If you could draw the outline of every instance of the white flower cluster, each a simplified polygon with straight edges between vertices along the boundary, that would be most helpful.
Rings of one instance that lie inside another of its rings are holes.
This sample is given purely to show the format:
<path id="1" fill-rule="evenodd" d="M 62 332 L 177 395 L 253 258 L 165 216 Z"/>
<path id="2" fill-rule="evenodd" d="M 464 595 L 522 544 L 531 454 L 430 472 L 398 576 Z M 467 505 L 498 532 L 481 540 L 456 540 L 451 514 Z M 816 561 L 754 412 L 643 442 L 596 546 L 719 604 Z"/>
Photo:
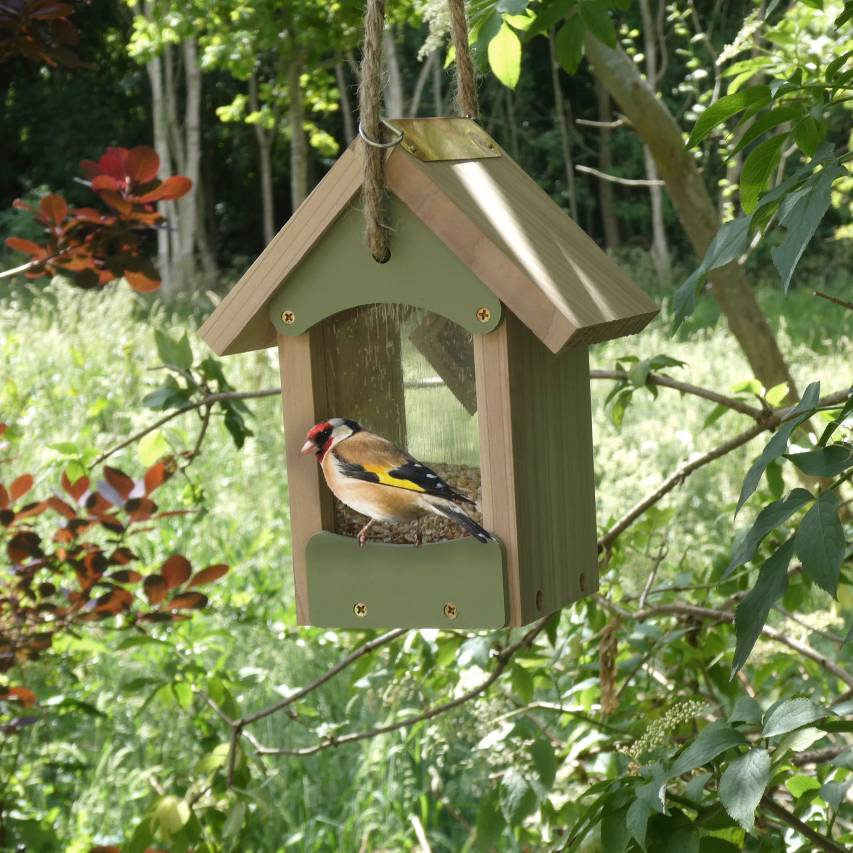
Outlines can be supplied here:
<path id="1" fill-rule="evenodd" d="M 422 60 L 436 50 L 442 47 L 448 35 L 450 27 L 450 20 L 448 3 L 444 0 L 423 0 L 418 5 L 418 11 L 423 20 L 427 23 L 429 31 L 427 37 L 418 52 L 418 59 Z"/>
<path id="2" fill-rule="evenodd" d="M 669 742 L 668 735 L 684 723 L 690 722 L 707 710 L 707 703 L 697 700 L 685 700 L 673 706 L 659 718 L 650 722 L 645 732 L 635 743 L 623 750 L 632 760 L 629 771 L 634 776 L 639 770 L 641 757 L 655 750 L 664 746 Z"/>

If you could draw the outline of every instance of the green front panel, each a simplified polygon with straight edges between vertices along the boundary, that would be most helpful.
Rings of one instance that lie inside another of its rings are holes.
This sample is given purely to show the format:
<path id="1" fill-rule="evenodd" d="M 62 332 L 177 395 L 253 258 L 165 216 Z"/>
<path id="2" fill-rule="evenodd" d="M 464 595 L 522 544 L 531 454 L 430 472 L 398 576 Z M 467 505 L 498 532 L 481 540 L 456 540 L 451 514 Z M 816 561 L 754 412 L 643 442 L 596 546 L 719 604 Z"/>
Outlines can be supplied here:
<path id="1" fill-rule="evenodd" d="M 286 335 L 300 335 L 325 317 L 350 308 L 376 303 L 396 303 L 423 308 L 448 318 L 475 335 L 491 331 L 500 323 L 501 301 L 401 202 L 391 195 L 388 207 L 388 218 L 391 229 L 391 259 L 383 265 L 374 261 L 363 241 L 364 222 L 359 199 L 340 216 L 271 300 L 270 319 L 277 329 Z"/>
<path id="2" fill-rule="evenodd" d="M 352 628 L 496 628 L 506 624 L 505 563 L 502 546 L 497 542 L 483 544 L 471 538 L 427 544 L 420 547 L 367 542 L 362 549 L 355 539 L 321 531 L 312 537 L 306 548 L 307 589 L 310 624 L 325 627 Z"/>

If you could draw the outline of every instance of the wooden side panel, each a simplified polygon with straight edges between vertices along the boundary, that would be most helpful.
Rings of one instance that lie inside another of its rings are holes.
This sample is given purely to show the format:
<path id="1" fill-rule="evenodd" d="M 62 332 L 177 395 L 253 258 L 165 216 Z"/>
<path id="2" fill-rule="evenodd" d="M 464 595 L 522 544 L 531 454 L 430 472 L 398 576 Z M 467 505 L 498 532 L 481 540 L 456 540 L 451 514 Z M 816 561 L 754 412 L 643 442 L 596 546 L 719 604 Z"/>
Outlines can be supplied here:
<path id="1" fill-rule="evenodd" d="M 507 327 L 504 321 L 495 331 L 483 336 L 474 336 L 474 351 L 477 405 L 479 424 L 483 522 L 486 529 L 495 534 L 504 545 L 506 562 L 508 625 L 517 626 L 524 624 L 522 617 L 522 591 L 517 530 L 515 471 L 513 463 L 513 432 Z"/>
<path id="2" fill-rule="evenodd" d="M 313 535 L 325 529 L 333 530 L 333 509 L 330 492 L 321 486 L 321 472 L 315 458 L 299 454 L 307 432 L 327 408 L 325 376 L 319 349 L 322 343 L 316 334 L 307 333 L 296 338 L 278 334 L 279 360 L 283 394 L 283 413 L 285 440 L 285 460 L 288 480 L 291 526 L 291 542 L 297 617 L 299 624 L 310 624 L 310 606 L 308 601 L 305 557 L 307 544 Z"/>
<path id="3" fill-rule="evenodd" d="M 585 347 L 572 348 L 555 356 L 508 310 L 504 321 L 512 418 L 512 453 L 517 513 L 521 625 L 594 592 L 598 588 L 596 519 L 588 355 Z"/>
<path id="4" fill-rule="evenodd" d="M 269 319 L 266 305 L 284 280 L 309 252 L 358 191 L 362 180 L 362 164 L 351 147 L 346 150 L 336 163 L 201 327 L 200 334 L 215 353 L 224 355 L 264 348 L 275 344 L 275 331 Z"/>

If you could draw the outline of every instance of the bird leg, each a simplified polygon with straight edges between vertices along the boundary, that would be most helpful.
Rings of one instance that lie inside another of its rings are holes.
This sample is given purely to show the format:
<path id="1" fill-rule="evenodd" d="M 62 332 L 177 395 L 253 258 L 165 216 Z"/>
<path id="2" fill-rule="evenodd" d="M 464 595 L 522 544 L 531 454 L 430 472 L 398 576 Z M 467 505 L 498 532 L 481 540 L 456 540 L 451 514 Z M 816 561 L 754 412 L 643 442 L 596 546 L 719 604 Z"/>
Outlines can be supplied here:
<path id="1" fill-rule="evenodd" d="M 422 543 L 421 524 L 421 518 L 419 515 L 416 521 L 416 528 L 415 543 L 415 547 L 421 547 Z"/>
<path id="2" fill-rule="evenodd" d="M 359 532 L 357 538 L 360 548 L 364 546 L 367 536 L 367 532 L 370 527 L 374 523 L 375 519 L 371 519 Z"/>

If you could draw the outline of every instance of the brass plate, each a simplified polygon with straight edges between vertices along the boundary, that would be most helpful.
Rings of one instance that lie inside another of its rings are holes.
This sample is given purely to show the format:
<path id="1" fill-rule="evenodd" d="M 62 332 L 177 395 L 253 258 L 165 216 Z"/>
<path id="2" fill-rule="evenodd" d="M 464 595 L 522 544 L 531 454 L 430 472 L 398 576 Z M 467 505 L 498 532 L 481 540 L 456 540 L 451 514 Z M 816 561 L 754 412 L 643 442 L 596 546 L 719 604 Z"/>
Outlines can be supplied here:
<path id="1" fill-rule="evenodd" d="M 501 157 L 501 151 L 489 135 L 472 120 L 464 118 L 447 117 L 443 118 L 399 119 L 386 120 L 387 124 L 403 133 L 402 148 L 423 162 L 471 160 Z"/>

